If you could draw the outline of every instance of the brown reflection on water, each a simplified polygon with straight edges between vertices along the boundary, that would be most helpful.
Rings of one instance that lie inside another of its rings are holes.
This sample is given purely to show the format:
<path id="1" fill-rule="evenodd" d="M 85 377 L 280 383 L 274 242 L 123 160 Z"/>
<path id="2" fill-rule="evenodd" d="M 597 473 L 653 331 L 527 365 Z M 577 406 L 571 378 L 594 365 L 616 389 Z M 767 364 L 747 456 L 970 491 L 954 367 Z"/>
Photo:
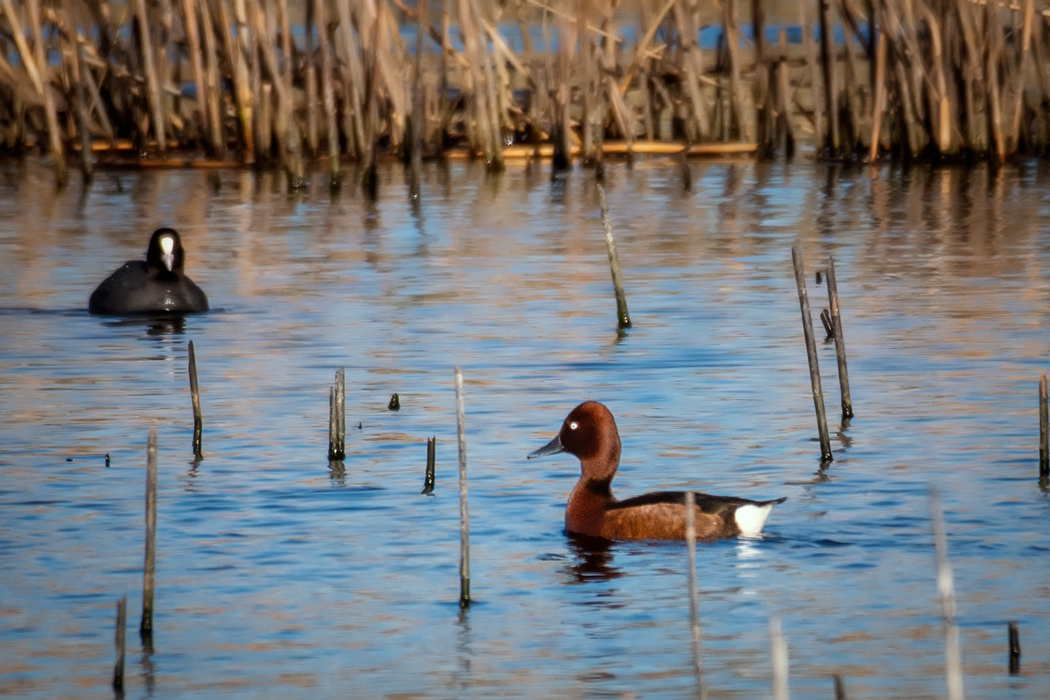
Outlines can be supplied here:
<path id="1" fill-rule="evenodd" d="M 599 538 L 594 538 L 567 533 L 567 537 L 571 561 L 565 570 L 571 577 L 570 583 L 587 583 L 595 581 L 607 581 L 624 576 L 622 569 L 614 565 L 613 542 Z"/>

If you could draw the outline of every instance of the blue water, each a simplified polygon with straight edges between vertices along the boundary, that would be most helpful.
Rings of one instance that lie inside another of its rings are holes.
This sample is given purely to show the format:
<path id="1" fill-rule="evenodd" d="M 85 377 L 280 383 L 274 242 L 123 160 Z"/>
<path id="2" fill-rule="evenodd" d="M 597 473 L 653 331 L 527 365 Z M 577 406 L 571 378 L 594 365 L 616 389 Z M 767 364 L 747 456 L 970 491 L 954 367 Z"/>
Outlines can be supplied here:
<path id="1" fill-rule="evenodd" d="M 686 697 L 694 693 L 684 544 L 620 543 L 594 550 L 565 537 L 562 510 L 579 468 L 567 454 L 525 462 L 525 454 L 550 440 L 567 412 L 584 398 L 604 401 L 617 417 L 624 447 L 616 494 L 685 488 L 757 498 L 789 497 L 771 516 L 764 539 L 702 545 L 698 553 L 704 663 L 711 697 L 751 698 L 771 695 L 769 620 L 780 617 L 788 645 L 793 698 L 831 698 L 833 674 L 842 674 L 850 698 L 944 697 L 943 646 L 927 488 L 936 483 L 944 505 L 969 697 L 1036 699 L 1050 695 L 1049 499 L 1037 480 L 1037 384 L 1050 342 L 1050 183 L 1043 166 L 964 170 L 831 169 L 810 163 L 695 162 L 689 193 L 669 160 L 606 164 L 607 189 L 634 327 L 619 335 L 593 177 L 579 169 L 552 183 L 547 166 L 514 163 L 499 177 L 474 164 L 427 165 L 419 203 L 411 202 L 400 166 L 385 167 L 375 205 L 349 189 L 333 195 L 321 173 L 303 191 L 288 193 L 281 175 L 248 171 L 100 173 L 91 187 L 55 191 L 46 165 L 6 163 L 0 178 L 0 694 L 29 698 L 110 696 L 116 600 L 129 594 L 127 693 L 129 698 L 450 697 Z M 187 247 L 187 272 L 207 291 L 214 311 L 173 324 L 89 316 L 85 307 L 92 288 L 123 260 L 142 256 L 152 229 L 177 226 Z M 790 248 L 802 244 L 815 314 L 827 303 L 814 273 L 834 253 L 856 418 L 840 431 L 833 346 L 819 345 L 836 461 L 821 470 Z M 145 442 L 154 426 L 159 434 L 158 557 L 154 649 L 146 653 L 135 633 L 141 608 Z M 459 514 L 453 367 L 465 374 L 471 528 L 471 609 L 458 610 Z M 347 458 L 342 472 L 327 463 L 328 390 L 338 367 L 346 367 Z M 193 463 L 187 341 L 195 342 L 204 414 L 204 460 Z M 1023 653 L 1020 676 L 1007 674 L 1007 623 L 1018 621 Z M 437 436 L 437 488 L 422 497 L 427 437 Z M 395 391 L 403 408 L 386 410 Z"/>

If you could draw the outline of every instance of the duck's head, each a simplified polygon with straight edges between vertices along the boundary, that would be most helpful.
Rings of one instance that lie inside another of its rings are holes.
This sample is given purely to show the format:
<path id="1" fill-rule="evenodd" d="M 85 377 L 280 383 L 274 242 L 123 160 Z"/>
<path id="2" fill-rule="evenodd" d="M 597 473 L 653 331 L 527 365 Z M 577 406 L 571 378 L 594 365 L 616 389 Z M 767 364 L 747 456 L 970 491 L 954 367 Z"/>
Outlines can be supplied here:
<path id="1" fill-rule="evenodd" d="M 184 264 L 184 250 L 178 232 L 170 228 L 162 228 L 155 231 L 151 238 L 147 252 L 147 264 L 153 267 L 159 268 L 171 273 L 181 272 Z"/>
<path id="2" fill-rule="evenodd" d="M 532 458 L 564 452 L 568 452 L 580 458 L 583 477 L 598 480 L 611 479 L 615 472 L 619 461 L 621 445 L 614 417 L 607 407 L 596 401 L 587 401 L 576 407 L 566 418 L 559 433 L 550 443 L 526 456 Z"/>

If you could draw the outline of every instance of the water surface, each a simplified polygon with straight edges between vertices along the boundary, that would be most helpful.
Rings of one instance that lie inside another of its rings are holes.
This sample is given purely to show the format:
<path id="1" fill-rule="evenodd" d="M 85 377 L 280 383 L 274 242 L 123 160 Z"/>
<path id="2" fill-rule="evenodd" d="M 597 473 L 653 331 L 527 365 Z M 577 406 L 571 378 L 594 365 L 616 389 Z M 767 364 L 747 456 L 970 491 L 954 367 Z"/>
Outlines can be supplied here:
<path id="1" fill-rule="evenodd" d="M 115 602 L 129 595 L 129 698 L 416 697 L 688 697 L 693 691 L 684 545 L 618 542 L 596 550 L 565 537 L 562 510 L 579 468 L 567 454 L 526 462 L 524 455 L 549 441 L 570 409 L 585 398 L 604 401 L 617 417 L 624 447 L 616 494 L 687 488 L 757 498 L 789 497 L 773 514 L 763 539 L 701 545 L 698 556 L 705 669 L 712 699 L 770 695 L 769 619 L 780 617 L 789 646 L 793 697 L 831 698 L 833 673 L 843 674 L 850 698 L 944 697 L 943 653 L 927 487 L 941 489 L 955 577 L 967 691 L 972 697 L 1043 698 L 1050 694 L 1049 500 L 1037 481 L 1037 384 L 1050 342 L 1050 179 L 1042 166 L 908 171 L 732 161 L 694 162 L 691 192 L 667 160 L 609 163 L 606 183 L 634 327 L 619 335 L 593 175 L 579 170 L 552 182 L 547 166 L 514 164 L 497 177 L 470 163 L 428 164 L 419 202 L 411 201 L 400 166 L 384 167 L 378 203 L 347 189 L 332 195 L 322 174 L 291 194 L 279 175 L 246 171 L 99 173 L 92 187 L 56 191 L 45 165 L 5 163 L 0 178 L 0 694 L 31 698 L 110 696 Z M 208 293 L 214 311 L 173 322 L 89 316 L 90 290 L 125 259 L 141 257 L 154 227 L 178 227 L 187 248 L 187 271 Z M 835 256 L 856 418 L 840 429 L 833 346 L 819 347 L 836 461 L 821 470 L 790 249 L 803 245 L 815 311 L 827 304 L 814 272 Z M 144 653 L 135 634 L 141 602 L 145 441 L 153 426 L 159 433 L 159 528 L 154 649 Z M 474 605 L 463 615 L 457 607 L 459 518 L 453 368 L 465 371 Z M 338 367 L 346 367 L 348 436 L 345 470 L 331 469 L 326 457 L 328 390 Z M 187 341 L 195 344 L 204 412 L 204 461 L 193 463 Z M 1020 676 L 1007 675 L 1007 620 L 1018 620 L 1024 654 Z M 438 469 L 435 495 L 421 496 L 427 437 L 437 436 Z M 395 391 L 403 408 L 386 410 Z"/>

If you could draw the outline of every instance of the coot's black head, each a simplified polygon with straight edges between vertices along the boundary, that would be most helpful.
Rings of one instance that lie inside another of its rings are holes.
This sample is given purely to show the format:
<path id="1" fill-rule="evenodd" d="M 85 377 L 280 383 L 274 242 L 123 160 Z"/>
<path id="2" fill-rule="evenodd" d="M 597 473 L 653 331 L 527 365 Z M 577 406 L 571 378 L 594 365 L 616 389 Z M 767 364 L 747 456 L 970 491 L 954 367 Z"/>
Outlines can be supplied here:
<path id="1" fill-rule="evenodd" d="M 173 273 L 181 273 L 184 263 L 184 250 L 178 232 L 171 228 L 160 228 L 154 232 L 151 238 L 147 252 L 147 264 L 151 267 L 157 268 Z"/>

